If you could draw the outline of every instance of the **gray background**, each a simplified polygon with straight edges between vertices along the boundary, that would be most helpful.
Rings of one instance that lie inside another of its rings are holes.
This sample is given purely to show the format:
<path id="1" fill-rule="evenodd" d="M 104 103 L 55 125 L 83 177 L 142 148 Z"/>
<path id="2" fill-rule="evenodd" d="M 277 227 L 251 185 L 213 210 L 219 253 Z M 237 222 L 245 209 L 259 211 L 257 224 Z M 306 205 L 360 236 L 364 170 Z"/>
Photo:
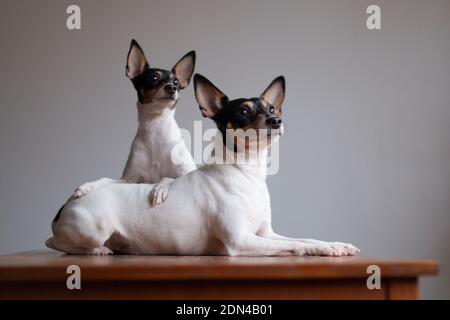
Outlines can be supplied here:
<path id="1" fill-rule="evenodd" d="M 124 74 L 125 58 L 131 37 L 139 39 L 152 65 L 169 68 L 191 48 L 198 52 L 197 71 L 206 75 L 231 97 L 256 96 L 276 75 L 283 74 L 287 77 L 287 95 L 284 118 L 288 129 L 281 142 L 281 171 L 267 179 L 272 198 L 274 228 L 285 235 L 352 242 L 362 248 L 364 255 L 373 257 L 437 259 L 441 267 L 440 277 L 424 279 L 421 283 L 423 298 L 450 298 L 450 292 L 450 85 L 450 1 L 297 1 L 207 1 L 74 1 L 82 8 L 82 31 L 68 31 L 65 26 L 67 1 L 2 1 L 0 13 L 1 108 L 0 113 L 0 253 L 39 248 L 50 234 L 49 223 L 64 200 L 78 184 L 100 177 L 118 177 L 122 171 L 136 127 L 135 93 Z M 192 130 L 194 120 L 201 118 L 190 86 L 183 94 L 176 113 L 180 126 Z M 368 31 L 365 25 L 367 5 L 376 3 L 382 8 L 382 31 Z"/>

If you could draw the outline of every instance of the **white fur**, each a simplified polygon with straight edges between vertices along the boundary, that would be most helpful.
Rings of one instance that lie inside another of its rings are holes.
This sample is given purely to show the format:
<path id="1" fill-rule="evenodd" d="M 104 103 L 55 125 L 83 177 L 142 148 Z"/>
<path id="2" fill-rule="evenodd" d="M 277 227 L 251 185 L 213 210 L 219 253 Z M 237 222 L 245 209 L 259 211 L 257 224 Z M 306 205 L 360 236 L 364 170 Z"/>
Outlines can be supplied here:
<path id="1" fill-rule="evenodd" d="M 266 183 L 266 164 L 261 160 L 259 165 L 243 164 L 218 164 L 206 165 L 174 180 L 170 186 L 170 195 L 164 203 L 152 209 L 148 202 L 148 196 L 154 186 L 150 184 L 105 184 L 82 198 L 69 201 L 61 213 L 59 219 L 53 226 L 54 237 L 46 241 L 48 247 L 72 254 L 110 254 L 110 250 L 127 254 L 226 255 L 264 256 L 281 255 L 355 255 L 359 250 L 353 245 L 335 242 L 331 243 L 307 239 L 294 239 L 281 236 L 274 233 L 271 226 L 271 215 L 270 198 Z M 265 148 L 257 155 L 264 161 L 268 155 Z"/>

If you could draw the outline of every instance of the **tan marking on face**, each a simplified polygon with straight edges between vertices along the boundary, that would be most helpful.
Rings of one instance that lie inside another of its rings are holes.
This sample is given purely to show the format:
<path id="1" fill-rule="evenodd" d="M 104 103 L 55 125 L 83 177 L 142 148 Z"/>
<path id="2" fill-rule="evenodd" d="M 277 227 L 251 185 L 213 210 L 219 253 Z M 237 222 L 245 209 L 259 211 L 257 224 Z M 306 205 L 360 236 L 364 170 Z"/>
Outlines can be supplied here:
<path id="1" fill-rule="evenodd" d="M 146 90 L 142 88 L 139 91 L 139 95 L 142 101 L 142 103 L 146 104 L 154 102 L 158 97 L 158 92 L 165 86 L 166 82 L 160 82 L 158 85 L 150 90 Z M 159 74 L 161 77 L 162 73 L 163 72 L 159 71 L 155 71 L 154 73 Z"/>
<path id="2" fill-rule="evenodd" d="M 266 118 L 265 115 L 256 113 L 256 117 L 253 122 L 252 122 L 246 127 L 241 129 L 245 130 L 244 131 L 248 129 L 254 129 L 256 130 L 260 128 L 264 128 L 265 118 Z M 249 110 L 250 113 L 254 113 L 256 112 L 255 108 L 256 108 L 254 103 L 250 101 L 247 101 L 243 103 L 243 106 L 246 106 Z"/>
<path id="3" fill-rule="evenodd" d="M 162 72 L 160 71 L 156 71 L 152 73 L 151 74 L 151 75 L 156 74 L 158 74 L 161 78 Z"/>
<path id="4" fill-rule="evenodd" d="M 141 102 L 145 104 L 152 103 L 154 100 L 158 90 L 159 90 L 159 86 L 150 90 L 140 89 L 139 92 L 139 96 L 141 100 Z"/>
<path id="5" fill-rule="evenodd" d="M 254 104 L 252 102 L 248 101 L 246 102 L 244 102 L 243 105 L 247 107 L 251 110 L 254 110 Z"/>
<path id="6" fill-rule="evenodd" d="M 265 123 L 266 119 L 266 116 L 263 114 L 256 114 L 256 116 L 253 122 L 248 125 L 246 129 L 249 128 L 255 129 L 255 130 L 268 128 L 267 127 Z"/>
<path id="7" fill-rule="evenodd" d="M 274 105 L 274 110 L 275 110 L 273 114 L 272 115 L 276 117 L 281 117 L 281 108 L 276 108 Z M 261 101 L 264 106 L 265 107 L 267 108 L 271 105 L 268 102 L 263 99 L 261 99 Z"/>
<path id="8" fill-rule="evenodd" d="M 253 152 L 258 150 L 258 148 L 263 147 L 270 146 L 271 142 L 271 137 L 265 134 L 270 131 L 270 128 L 267 126 L 266 121 L 268 118 L 267 114 L 256 113 L 255 116 L 254 120 L 248 125 L 242 128 L 234 128 L 231 122 L 227 122 L 226 127 L 228 129 L 234 129 L 232 130 L 240 129 L 244 131 L 244 133 L 250 130 L 256 130 L 256 138 L 250 139 L 249 136 L 245 136 L 244 140 L 235 136 L 234 139 L 234 144 L 240 146 L 241 151 L 249 152 Z M 246 101 L 241 105 L 248 108 L 250 112 L 256 112 L 255 108 L 256 108 L 255 104 L 251 101 Z M 263 106 L 267 108 L 271 105 L 265 101 L 262 101 Z M 258 130 L 261 129 L 267 130 L 264 134 Z M 259 135 L 263 134 L 263 136 Z M 242 147 L 244 148 L 242 151 Z"/>
<path id="9" fill-rule="evenodd" d="M 259 135 L 256 135 L 256 140 L 252 139 L 249 138 L 251 137 L 246 136 L 242 138 L 235 138 L 235 145 L 237 142 L 239 152 L 244 152 L 245 157 L 247 160 L 251 156 L 255 155 L 262 146 L 259 144 L 261 143 Z M 267 145 L 267 139 L 266 141 L 265 145 L 266 143 Z"/>

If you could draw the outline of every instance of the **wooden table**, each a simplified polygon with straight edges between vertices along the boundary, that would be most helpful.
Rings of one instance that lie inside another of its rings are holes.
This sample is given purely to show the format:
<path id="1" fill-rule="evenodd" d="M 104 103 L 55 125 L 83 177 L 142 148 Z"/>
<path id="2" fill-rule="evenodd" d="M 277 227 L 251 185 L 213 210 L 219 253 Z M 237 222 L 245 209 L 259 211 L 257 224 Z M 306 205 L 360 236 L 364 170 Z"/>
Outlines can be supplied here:
<path id="1" fill-rule="evenodd" d="M 432 275 L 437 273 L 437 263 L 432 261 L 392 261 L 354 257 L 219 257 L 203 256 L 199 257 L 185 256 L 68 256 L 53 251 L 46 250 L 20 253 L 0 257 L 0 299 L 176 299 L 415 299 L 419 298 L 418 279 L 419 275 Z M 68 290 L 65 282 L 69 276 L 66 272 L 69 265 L 79 265 L 81 272 L 81 289 Z M 368 289 L 366 283 L 368 276 L 367 269 L 368 265 L 378 265 L 381 270 L 381 289 Z"/>

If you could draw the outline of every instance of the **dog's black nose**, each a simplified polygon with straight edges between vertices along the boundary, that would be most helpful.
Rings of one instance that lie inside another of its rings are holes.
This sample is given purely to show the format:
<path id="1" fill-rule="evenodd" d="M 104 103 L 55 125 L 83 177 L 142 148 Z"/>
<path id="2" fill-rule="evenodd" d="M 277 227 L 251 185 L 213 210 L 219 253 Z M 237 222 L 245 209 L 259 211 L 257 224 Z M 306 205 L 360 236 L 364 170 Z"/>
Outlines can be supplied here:
<path id="1" fill-rule="evenodd" d="M 282 119 L 280 118 L 273 117 L 266 120 L 266 124 L 270 126 L 274 129 L 276 129 L 280 128 L 282 121 Z"/>
<path id="2" fill-rule="evenodd" d="M 172 95 L 176 92 L 177 88 L 174 84 L 170 83 L 166 84 L 164 88 L 165 88 L 166 92 L 170 94 L 171 95 Z"/>

